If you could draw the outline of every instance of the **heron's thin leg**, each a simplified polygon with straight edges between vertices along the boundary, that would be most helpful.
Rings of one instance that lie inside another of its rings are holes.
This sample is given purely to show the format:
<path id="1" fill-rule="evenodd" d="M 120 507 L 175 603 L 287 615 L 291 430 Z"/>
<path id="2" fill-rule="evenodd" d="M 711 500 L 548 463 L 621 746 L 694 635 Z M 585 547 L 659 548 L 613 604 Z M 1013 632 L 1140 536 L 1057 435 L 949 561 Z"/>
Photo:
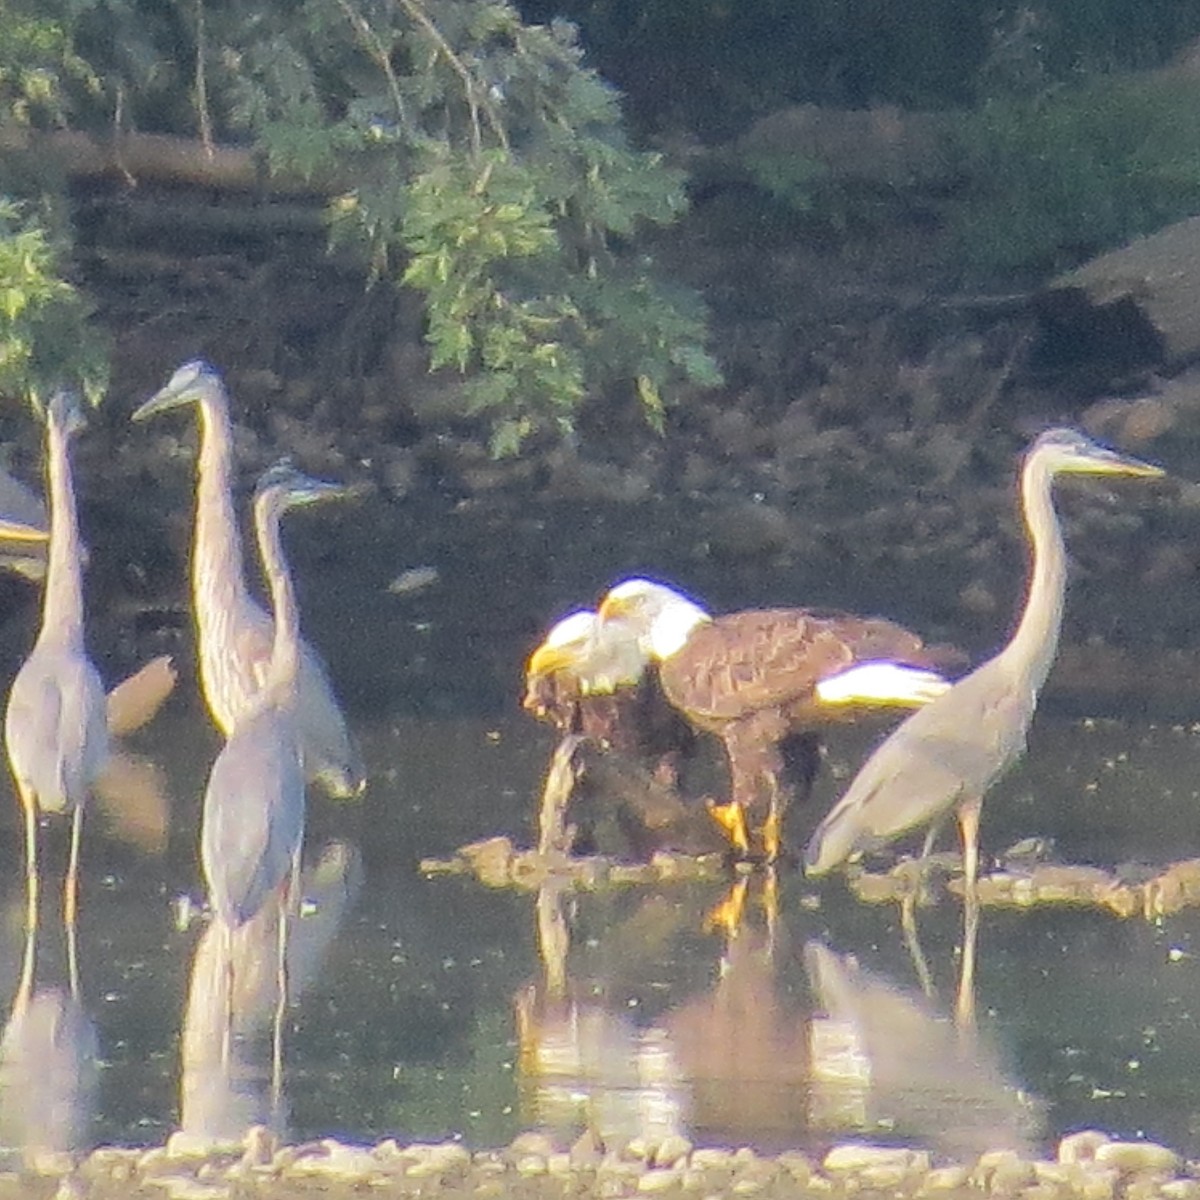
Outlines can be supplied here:
<path id="1" fill-rule="evenodd" d="M 944 825 L 945 820 L 945 816 L 938 816 L 927 830 L 920 858 L 924 859 L 929 857 Z"/>
<path id="2" fill-rule="evenodd" d="M 287 957 L 291 915 L 293 908 L 298 908 L 300 897 L 300 847 L 293 852 L 290 873 L 280 892 L 277 958 L 277 1000 L 273 1033 L 272 1056 L 272 1108 L 277 1117 L 281 1113 L 283 1079 L 283 1045 L 284 1025 L 289 997 L 289 977 Z"/>
<path id="3" fill-rule="evenodd" d="M 975 970 L 980 908 L 977 894 L 973 889 L 967 893 L 964 909 L 964 926 L 963 945 L 958 993 L 956 1003 L 956 1022 L 960 1030 L 969 1031 L 974 1029 L 976 1016 L 975 1001 Z"/>
<path id="4" fill-rule="evenodd" d="M 221 924 L 221 936 L 223 944 L 225 976 L 225 1018 L 222 1036 L 221 1064 L 227 1079 L 231 1064 L 235 995 L 233 929 L 219 917 L 213 917 Z"/>
<path id="5" fill-rule="evenodd" d="M 981 797 L 975 797 L 958 804 L 958 817 L 962 838 L 965 894 L 969 899 L 975 895 L 978 870 L 978 832 L 981 806 L 982 802 Z"/>
<path id="6" fill-rule="evenodd" d="M 72 997 L 78 997 L 77 927 L 78 905 L 78 870 L 79 866 L 83 809 L 82 804 L 77 804 L 73 812 L 69 858 L 64 890 L 64 901 L 63 908 L 66 933 L 70 985 Z"/>
<path id="7" fill-rule="evenodd" d="M 39 893 L 37 842 L 38 826 L 36 804 L 34 800 L 23 795 L 22 800 L 25 823 L 26 853 L 26 916 L 25 947 L 18 996 L 27 998 L 31 994 L 35 968 L 36 943 L 38 923 Z"/>
<path id="8" fill-rule="evenodd" d="M 278 1125 L 281 1114 L 283 1079 L 283 1030 L 287 1007 L 287 949 L 288 925 L 291 883 L 284 885 L 280 895 L 278 922 L 277 971 L 277 997 L 272 1034 L 272 1061 L 271 1106 L 273 1123 Z"/>
<path id="9" fill-rule="evenodd" d="M 923 993 L 928 998 L 932 999 L 936 994 L 931 973 L 920 943 L 915 914 L 917 898 L 917 892 L 913 891 L 904 895 L 900 905 L 902 930 L 906 947 L 909 953 Z"/>

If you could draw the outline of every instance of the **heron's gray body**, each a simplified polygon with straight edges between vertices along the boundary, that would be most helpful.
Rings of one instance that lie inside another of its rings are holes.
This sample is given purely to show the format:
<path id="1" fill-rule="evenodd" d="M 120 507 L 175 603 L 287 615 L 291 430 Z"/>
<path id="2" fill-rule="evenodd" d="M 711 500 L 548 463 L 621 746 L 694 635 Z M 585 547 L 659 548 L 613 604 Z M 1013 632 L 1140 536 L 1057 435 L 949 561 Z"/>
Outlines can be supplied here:
<path id="1" fill-rule="evenodd" d="M 248 591 L 244 573 L 242 542 L 232 500 L 232 441 L 228 397 L 218 373 L 206 364 L 190 363 L 180 368 L 165 389 L 138 411 L 154 411 L 158 397 L 178 395 L 198 403 L 201 429 L 192 566 L 193 597 L 202 690 L 216 725 L 229 738 L 240 717 L 251 711 L 266 679 L 272 651 L 275 622 Z M 365 782 L 364 765 L 351 737 L 322 660 L 315 650 L 301 639 L 295 716 L 301 737 L 306 774 L 334 796 L 345 797 L 360 794 Z"/>
<path id="2" fill-rule="evenodd" d="M 282 465 L 265 474 L 253 502 L 257 538 L 275 609 L 273 646 L 263 683 L 245 709 L 235 715 L 233 729 L 211 770 L 203 811 L 201 858 L 214 912 L 233 930 L 251 919 L 297 869 L 305 824 L 305 783 L 299 703 L 300 649 L 296 601 L 280 538 L 280 518 L 289 505 L 335 490 L 329 485 L 317 485 Z"/>
<path id="3" fill-rule="evenodd" d="M 6 748 L 22 802 L 36 811 L 71 814 L 83 804 L 108 755 L 105 693 L 101 680 L 86 651 L 83 636 L 81 553 L 67 443 L 72 429 L 65 421 L 56 402 L 51 403 L 47 427 L 47 470 L 51 503 L 51 535 L 41 630 L 34 647 L 13 682 L 5 718 Z"/>
<path id="4" fill-rule="evenodd" d="M 811 874 L 824 874 L 857 854 L 879 848 L 911 830 L 929 826 L 966 799 L 983 795 L 1011 763 L 1024 753 L 1028 725 L 1036 708 L 1037 693 L 1021 683 L 997 702 L 995 685 L 1008 677 L 1007 664 L 996 657 L 959 682 L 946 695 L 910 715 L 867 760 L 848 789 L 817 828 L 806 852 L 806 870 Z M 950 727 L 944 717 L 951 712 L 963 721 L 962 727 Z"/>
<path id="5" fill-rule="evenodd" d="M 271 703 L 242 720 L 213 765 L 206 793 L 202 827 L 201 858 L 214 912 L 228 926 L 236 929 L 252 918 L 285 883 L 303 839 L 305 815 L 304 793 L 305 783 L 297 726 L 291 713 Z"/>
<path id="6" fill-rule="evenodd" d="M 1015 634 L 1000 653 L 954 684 L 948 691 L 911 715 L 879 745 L 811 837 L 804 855 L 809 874 L 824 874 L 860 852 L 880 846 L 919 826 L 936 827 L 944 816 L 958 809 L 965 839 L 973 838 L 979 802 L 998 777 L 1024 752 L 1027 732 L 1036 708 L 1038 697 L 1056 655 L 1063 614 L 1067 576 L 1066 549 L 1052 503 L 1053 478 L 1060 473 L 1159 475 L 1162 471 L 1104 449 L 1071 430 L 1052 430 L 1040 436 L 1027 453 L 1021 476 L 1022 507 L 1033 550 L 1033 568 L 1026 604 Z M 976 851 L 974 845 L 966 847 L 968 879 L 973 883 Z"/>
<path id="7" fill-rule="evenodd" d="M 274 621 L 248 593 L 242 568 L 242 546 L 231 498 L 231 434 L 227 401 L 223 395 L 201 400 L 202 439 L 197 492 L 197 520 L 192 558 L 202 686 L 216 723 L 228 737 L 239 716 L 251 710 L 264 684 L 272 652 Z M 308 774 L 337 796 L 357 795 L 363 783 L 363 765 L 351 739 L 322 660 L 311 646 L 301 640 L 296 696 L 296 716 Z"/>
<path id="8" fill-rule="evenodd" d="M 21 795 L 30 797 L 40 812 L 71 813 L 84 803 L 108 756 L 108 745 L 104 688 L 93 665 L 79 653 L 53 644 L 38 644 L 24 663 L 12 686 L 5 721 L 5 735 L 10 763 Z"/>

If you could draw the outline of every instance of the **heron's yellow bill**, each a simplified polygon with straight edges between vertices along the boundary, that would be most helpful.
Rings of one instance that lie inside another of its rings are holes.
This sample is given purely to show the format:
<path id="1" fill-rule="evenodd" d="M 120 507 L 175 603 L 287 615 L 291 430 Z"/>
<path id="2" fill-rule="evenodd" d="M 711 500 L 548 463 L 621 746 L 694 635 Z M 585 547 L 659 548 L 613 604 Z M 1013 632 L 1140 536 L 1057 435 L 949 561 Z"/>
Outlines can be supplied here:
<path id="1" fill-rule="evenodd" d="M 0 539 L 28 543 L 43 543 L 49 540 L 49 534 L 47 530 L 39 527 L 27 524 L 18 520 L 0 517 Z"/>

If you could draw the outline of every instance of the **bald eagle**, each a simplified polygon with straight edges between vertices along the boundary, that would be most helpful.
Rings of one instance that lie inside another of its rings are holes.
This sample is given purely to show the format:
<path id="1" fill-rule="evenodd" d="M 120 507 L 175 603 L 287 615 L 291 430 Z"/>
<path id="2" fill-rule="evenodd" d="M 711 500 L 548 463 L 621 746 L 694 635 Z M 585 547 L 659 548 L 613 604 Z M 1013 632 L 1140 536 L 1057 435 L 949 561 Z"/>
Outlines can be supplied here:
<path id="1" fill-rule="evenodd" d="M 590 809 L 615 816 L 626 846 L 642 859 L 663 848 L 698 850 L 713 848 L 678 795 L 679 770 L 696 741 L 690 725 L 662 694 L 657 667 L 643 649 L 636 629 L 617 619 L 601 624 L 594 610 L 573 611 L 554 625 L 529 658 L 526 667 L 523 707 L 535 717 L 552 725 L 563 739 L 582 740 L 578 750 L 571 750 L 575 777 L 586 779 Z M 574 847 L 578 851 L 595 848 L 586 837 Z"/>
<path id="2" fill-rule="evenodd" d="M 918 707 L 944 693 L 951 685 L 934 669 L 952 653 L 925 645 L 917 635 L 888 620 L 791 608 L 740 611 L 715 617 L 676 590 L 649 579 L 632 578 L 613 586 L 598 609 L 600 638 L 610 621 L 636 630 L 642 652 L 656 664 L 664 697 L 698 730 L 716 735 L 723 743 L 730 771 L 730 801 L 710 807 L 738 853 L 773 860 L 779 855 L 782 817 L 792 792 L 784 776 L 784 744 L 791 739 L 800 751 L 800 790 L 806 794 L 818 767 L 817 729 L 824 724 L 852 720 L 869 710 Z M 753 845 L 747 814 L 755 820 Z"/>

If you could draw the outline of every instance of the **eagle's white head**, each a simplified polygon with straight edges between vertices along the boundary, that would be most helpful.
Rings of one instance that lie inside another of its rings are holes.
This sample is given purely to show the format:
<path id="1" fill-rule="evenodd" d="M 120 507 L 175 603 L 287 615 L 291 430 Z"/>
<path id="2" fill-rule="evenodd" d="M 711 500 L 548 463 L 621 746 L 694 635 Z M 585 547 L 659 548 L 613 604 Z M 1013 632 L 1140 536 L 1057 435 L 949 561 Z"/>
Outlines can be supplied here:
<path id="1" fill-rule="evenodd" d="M 697 626 L 711 620 L 710 614 L 694 602 L 665 584 L 639 577 L 621 581 L 608 591 L 597 611 L 601 623 L 620 619 L 635 631 L 643 651 L 656 660 L 663 661 L 679 651 Z"/>

